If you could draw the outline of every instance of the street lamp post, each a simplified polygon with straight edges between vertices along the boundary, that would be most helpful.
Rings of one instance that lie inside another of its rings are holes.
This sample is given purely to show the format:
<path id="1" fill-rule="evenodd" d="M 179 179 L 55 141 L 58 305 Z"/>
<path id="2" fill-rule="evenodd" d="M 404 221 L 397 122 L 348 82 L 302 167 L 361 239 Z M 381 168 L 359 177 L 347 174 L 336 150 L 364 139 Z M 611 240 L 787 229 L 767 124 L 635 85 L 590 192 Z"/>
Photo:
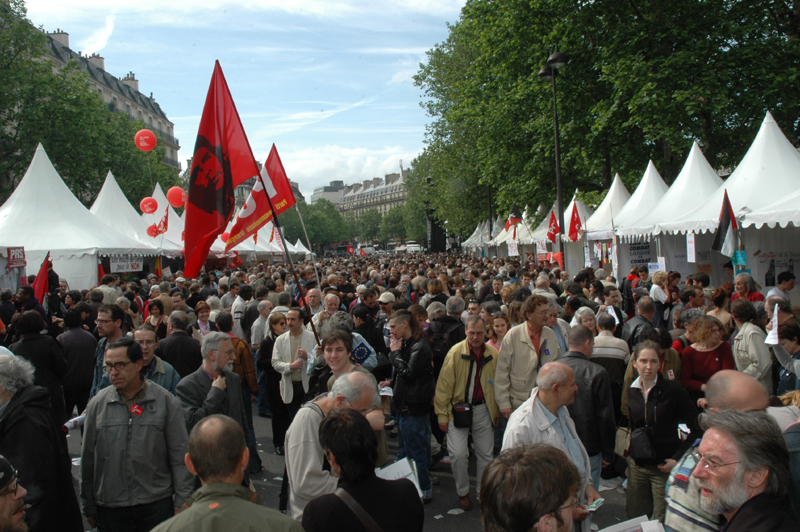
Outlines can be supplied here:
<path id="1" fill-rule="evenodd" d="M 539 71 L 540 78 L 551 78 L 553 89 L 554 118 L 555 158 L 556 183 L 557 189 L 557 200 L 558 220 L 560 233 L 564 234 L 564 219 L 563 196 L 561 177 L 560 144 L 557 105 L 556 79 L 558 69 L 564 66 L 568 63 L 569 59 L 566 54 L 556 51 L 547 58 L 547 65 Z"/>

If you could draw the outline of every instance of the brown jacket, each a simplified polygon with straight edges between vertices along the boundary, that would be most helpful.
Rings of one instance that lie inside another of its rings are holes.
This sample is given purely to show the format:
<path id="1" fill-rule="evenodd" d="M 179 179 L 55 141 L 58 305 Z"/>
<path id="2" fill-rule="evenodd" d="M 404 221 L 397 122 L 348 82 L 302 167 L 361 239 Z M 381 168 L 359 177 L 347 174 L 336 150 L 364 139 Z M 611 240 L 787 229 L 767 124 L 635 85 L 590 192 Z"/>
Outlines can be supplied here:
<path id="1" fill-rule="evenodd" d="M 231 340 L 236 351 L 236 357 L 234 361 L 233 368 L 234 372 L 240 377 L 242 390 L 248 388 L 254 394 L 258 394 L 258 388 L 257 375 L 251 351 L 247 342 L 236 337 L 232 337 Z"/>

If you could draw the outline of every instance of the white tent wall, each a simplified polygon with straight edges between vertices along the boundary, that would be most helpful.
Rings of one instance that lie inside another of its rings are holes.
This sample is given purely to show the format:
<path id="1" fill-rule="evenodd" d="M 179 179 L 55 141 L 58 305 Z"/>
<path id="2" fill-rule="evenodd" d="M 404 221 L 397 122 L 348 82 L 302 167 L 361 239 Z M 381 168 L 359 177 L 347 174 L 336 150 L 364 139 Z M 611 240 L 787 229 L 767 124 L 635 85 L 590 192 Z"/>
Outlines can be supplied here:
<path id="1" fill-rule="evenodd" d="M 59 256 L 51 258 L 53 265 L 53 270 L 57 273 L 59 277 L 67 280 L 70 288 L 78 290 L 95 288 L 98 283 L 97 272 L 98 274 L 98 254 L 83 254 L 81 255 Z M 37 250 L 27 251 L 26 249 L 27 270 L 32 273 L 38 273 L 40 267 L 47 253 L 47 252 Z"/>
<path id="2" fill-rule="evenodd" d="M 565 254 L 565 268 L 572 278 L 581 270 L 585 268 L 584 247 L 583 241 L 582 239 L 577 242 L 563 242 L 563 250 Z"/>

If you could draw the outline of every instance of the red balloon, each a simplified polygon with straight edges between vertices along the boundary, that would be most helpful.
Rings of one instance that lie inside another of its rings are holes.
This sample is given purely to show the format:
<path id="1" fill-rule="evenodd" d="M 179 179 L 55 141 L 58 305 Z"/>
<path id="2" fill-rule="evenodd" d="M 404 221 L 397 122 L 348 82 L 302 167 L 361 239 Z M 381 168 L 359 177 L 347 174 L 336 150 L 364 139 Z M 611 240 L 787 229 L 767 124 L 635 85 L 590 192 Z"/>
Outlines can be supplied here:
<path id="1" fill-rule="evenodd" d="M 158 234 L 158 230 L 157 226 L 154 224 L 147 227 L 147 234 L 151 237 L 155 238 Z"/>
<path id="2" fill-rule="evenodd" d="M 220 237 L 222 241 L 226 243 L 228 240 L 230 236 L 230 233 L 228 232 L 223 232 Z"/>
<path id="3" fill-rule="evenodd" d="M 157 140 L 155 134 L 151 131 L 147 129 L 142 129 L 137 132 L 135 136 L 135 144 L 141 151 L 148 152 L 152 150 L 156 147 Z"/>
<path id="4" fill-rule="evenodd" d="M 172 207 L 177 208 L 181 207 L 185 204 L 186 200 L 186 193 L 181 187 L 175 186 L 169 189 L 166 195 L 169 202 Z"/>
<path id="5" fill-rule="evenodd" d="M 140 208 L 144 214 L 151 214 L 155 212 L 158 208 L 158 204 L 156 200 L 152 197 L 146 197 L 141 200 L 140 204 Z"/>

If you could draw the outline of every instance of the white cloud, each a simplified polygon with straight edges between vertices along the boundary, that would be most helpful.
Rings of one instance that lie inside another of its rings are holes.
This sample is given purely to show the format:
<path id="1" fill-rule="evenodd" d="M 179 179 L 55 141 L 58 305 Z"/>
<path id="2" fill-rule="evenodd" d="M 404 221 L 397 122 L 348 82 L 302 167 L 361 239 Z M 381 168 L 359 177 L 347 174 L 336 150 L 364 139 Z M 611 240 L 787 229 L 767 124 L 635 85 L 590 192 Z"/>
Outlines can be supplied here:
<path id="1" fill-rule="evenodd" d="M 115 15 L 111 14 L 106 17 L 105 26 L 95 31 L 85 39 L 79 42 L 77 49 L 81 50 L 86 55 L 90 55 L 101 51 L 107 44 L 114 30 L 115 22 Z"/>

